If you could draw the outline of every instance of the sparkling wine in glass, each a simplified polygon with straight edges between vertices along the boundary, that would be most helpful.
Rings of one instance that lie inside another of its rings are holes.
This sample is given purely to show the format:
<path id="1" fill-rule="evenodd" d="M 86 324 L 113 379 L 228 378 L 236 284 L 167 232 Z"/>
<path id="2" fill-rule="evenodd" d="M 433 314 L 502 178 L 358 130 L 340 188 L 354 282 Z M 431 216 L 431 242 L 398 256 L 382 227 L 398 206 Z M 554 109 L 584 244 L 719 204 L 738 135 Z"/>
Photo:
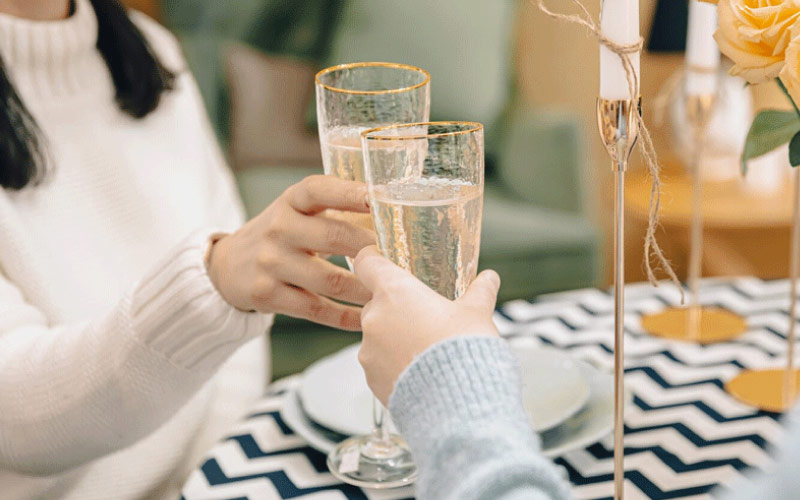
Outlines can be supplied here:
<path id="1" fill-rule="evenodd" d="M 456 299 L 464 293 L 476 274 L 479 251 L 482 208 L 482 191 L 480 185 L 464 182 L 453 182 L 436 176 L 409 181 L 391 182 L 374 188 L 371 195 L 376 231 L 382 253 L 400 266 L 408 270 L 438 293 L 450 299 Z"/>
<path id="2" fill-rule="evenodd" d="M 473 122 L 435 122 L 389 126 L 363 132 L 362 138 L 372 214 L 380 250 L 388 258 L 413 274 L 436 292 L 450 299 L 456 299 L 464 293 L 477 274 L 481 229 L 484 171 L 483 126 Z"/>
<path id="3" fill-rule="evenodd" d="M 339 178 L 365 182 L 365 174 L 360 135 L 364 130 L 393 124 L 425 121 L 429 119 L 430 99 L 430 76 L 427 71 L 409 65 L 377 62 L 368 62 L 339 65 L 323 70 L 316 75 L 315 81 L 318 125 L 325 173 Z M 373 411 L 374 429 L 370 435 L 354 437 L 343 442 L 328 456 L 328 467 L 337 478 L 354 485 L 371 488 L 392 488 L 412 483 L 416 477 L 417 470 L 405 441 L 399 436 L 388 433 L 384 424 L 384 410 L 376 399 Z M 373 228 L 371 215 L 329 210 L 326 215 L 368 228 Z M 352 270 L 352 261 L 348 258 L 348 264 Z"/>
<path id="4" fill-rule="evenodd" d="M 360 141 L 360 134 L 363 129 L 356 127 L 341 127 L 337 129 L 328 131 L 327 137 L 321 144 L 325 173 L 342 179 L 365 182 L 363 163 L 363 158 Z M 369 214 L 333 210 L 328 210 L 326 216 L 346 221 L 370 230 L 374 228 Z M 347 261 L 352 270 L 352 260 L 347 256 Z"/>

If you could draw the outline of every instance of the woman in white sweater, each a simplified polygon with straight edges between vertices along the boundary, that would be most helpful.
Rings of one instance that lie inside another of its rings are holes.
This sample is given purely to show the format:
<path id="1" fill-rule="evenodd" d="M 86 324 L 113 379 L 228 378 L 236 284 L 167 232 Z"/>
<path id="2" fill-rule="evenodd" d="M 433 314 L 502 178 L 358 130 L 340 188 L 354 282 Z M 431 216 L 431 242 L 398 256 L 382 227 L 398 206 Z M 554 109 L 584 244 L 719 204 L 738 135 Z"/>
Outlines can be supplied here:
<path id="1" fill-rule="evenodd" d="M 0 0 L 0 279 L 0 499 L 176 499 L 179 484 L 201 455 L 248 407 L 263 390 L 268 378 L 266 332 L 273 312 L 289 314 L 348 329 L 359 329 L 359 308 L 334 302 L 332 298 L 362 305 L 370 296 L 352 275 L 315 256 L 317 252 L 351 255 L 374 240 L 369 232 L 320 215 L 326 207 L 368 212 L 363 185 L 317 176 L 293 187 L 245 226 L 232 180 L 212 134 L 197 90 L 171 34 L 141 14 L 127 13 L 116 0 Z"/>

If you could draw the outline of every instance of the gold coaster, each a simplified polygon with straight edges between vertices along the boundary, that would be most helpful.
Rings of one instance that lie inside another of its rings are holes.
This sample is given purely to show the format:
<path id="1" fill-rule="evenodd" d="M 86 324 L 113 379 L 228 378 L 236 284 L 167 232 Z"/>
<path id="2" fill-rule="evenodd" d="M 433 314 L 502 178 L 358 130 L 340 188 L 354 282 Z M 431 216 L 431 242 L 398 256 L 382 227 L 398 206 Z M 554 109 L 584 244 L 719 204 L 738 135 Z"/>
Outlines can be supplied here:
<path id="1" fill-rule="evenodd" d="M 795 371 L 795 381 L 793 394 L 787 394 L 791 391 L 784 391 L 784 385 L 786 378 L 786 370 L 780 369 L 768 370 L 744 371 L 725 385 L 726 391 L 740 401 L 762 410 L 779 413 L 791 408 L 800 394 L 800 370 Z"/>
<path id="2" fill-rule="evenodd" d="M 727 310 L 714 307 L 688 307 L 684 308 L 670 308 L 658 313 L 643 316 L 641 321 L 642 329 L 653 335 L 670 339 L 707 344 L 723 342 L 734 339 L 746 331 L 747 327 L 745 319 Z"/>

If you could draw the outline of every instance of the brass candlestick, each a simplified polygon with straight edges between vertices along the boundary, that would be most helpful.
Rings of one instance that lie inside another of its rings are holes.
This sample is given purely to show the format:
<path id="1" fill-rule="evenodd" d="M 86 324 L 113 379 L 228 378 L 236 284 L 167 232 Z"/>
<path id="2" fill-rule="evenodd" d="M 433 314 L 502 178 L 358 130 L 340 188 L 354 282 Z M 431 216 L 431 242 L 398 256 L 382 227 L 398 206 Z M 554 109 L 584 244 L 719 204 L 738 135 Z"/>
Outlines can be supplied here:
<path id="1" fill-rule="evenodd" d="M 643 316 L 641 325 L 644 330 L 654 335 L 666 338 L 706 344 L 721 342 L 733 339 L 746 331 L 746 323 L 743 318 L 724 309 L 716 307 L 702 307 L 699 303 L 699 283 L 701 276 L 703 236 L 702 193 L 702 177 L 701 172 L 703 152 L 706 144 L 709 124 L 713 114 L 716 97 L 713 93 L 695 95 L 687 94 L 685 103 L 688 121 L 692 129 L 692 148 L 689 172 L 692 179 L 692 202 L 689 245 L 688 285 L 690 298 L 688 307 L 672 307 L 658 313 Z"/>
<path id="2" fill-rule="evenodd" d="M 790 301 L 787 361 L 785 369 L 747 370 L 728 382 L 725 387 L 727 391 L 741 401 L 760 409 L 773 412 L 783 412 L 792 408 L 800 395 L 800 370 L 796 369 L 794 353 L 798 312 L 797 305 L 798 276 L 800 272 L 800 166 L 794 169 L 794 185 L 793 216 L 790 255 Z"/>
<path id="3" fill-rule="evenodd" d="M 637 113 L 641 114 L 641 98 L 635 100 L 610 100 L 599 98 L 597 104 L 598 125 L 601 138 L 611 158 L 615 181 L 614 273 L 615 312 L 614 321 L 614 415 L 614 499 L 620 500 L 624 498 L 624 345 L 624 186 L 625 174 L 630 156 L 638 138 L 638 118 Z"/>

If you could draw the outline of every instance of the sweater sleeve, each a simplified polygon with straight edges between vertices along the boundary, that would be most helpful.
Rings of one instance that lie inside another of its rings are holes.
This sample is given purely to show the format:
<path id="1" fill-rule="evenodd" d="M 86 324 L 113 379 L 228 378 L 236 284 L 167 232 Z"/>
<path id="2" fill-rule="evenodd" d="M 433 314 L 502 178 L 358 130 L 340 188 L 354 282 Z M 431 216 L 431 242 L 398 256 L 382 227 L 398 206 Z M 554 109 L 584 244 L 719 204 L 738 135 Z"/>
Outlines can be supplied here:
<path id="1" fill-rule="evenodd" d="M 28 303 L 12 283 L 0 277 L 0 469 L 36 475 L 56 474 L 131 445 L 164 424 L 211 376 L 223 361 L 247 340 L 264 333 L 270 320 L 269 316 L 238 311 L 223 300 L 208 278 L 203 261 L 207 233 L 197 233 L 189 237 L 146 276 L 103 317 L 76 324 L 49 324 L 44 314 Z"/>
<path id="2" fill-rule="evenodd" d="M 553 464 L 539 454 L 539 442 L 531 427 L 522 405 L 519 371 L 514 357 L 504 340 L 497 338 L 472 336 L 447 340 L 433 346 L 415 360 L 400 377 L 391 396 L 389 407 L 393 420 L 409 444 L 419 469 L 417 488 L 419 499 L 456 500 L 565 500 L 569 498 L 568 487 Z"/>
<path id="3" fill-rule="evenodd" d="M 787 416 L 788 434 L 782 441 L 781 448 L 777 450 L 776 462 L 768 467 L 768 472 L 754 475 L 733 485 L 727 492 L 721 491 L 714 497 L 723 500 L 754 500 L 758 499 L 781 500 L 792 500 L 797 498 L 800 490 L 800 476 L 797 472 L 800 461 L 800 404 Z"/>

